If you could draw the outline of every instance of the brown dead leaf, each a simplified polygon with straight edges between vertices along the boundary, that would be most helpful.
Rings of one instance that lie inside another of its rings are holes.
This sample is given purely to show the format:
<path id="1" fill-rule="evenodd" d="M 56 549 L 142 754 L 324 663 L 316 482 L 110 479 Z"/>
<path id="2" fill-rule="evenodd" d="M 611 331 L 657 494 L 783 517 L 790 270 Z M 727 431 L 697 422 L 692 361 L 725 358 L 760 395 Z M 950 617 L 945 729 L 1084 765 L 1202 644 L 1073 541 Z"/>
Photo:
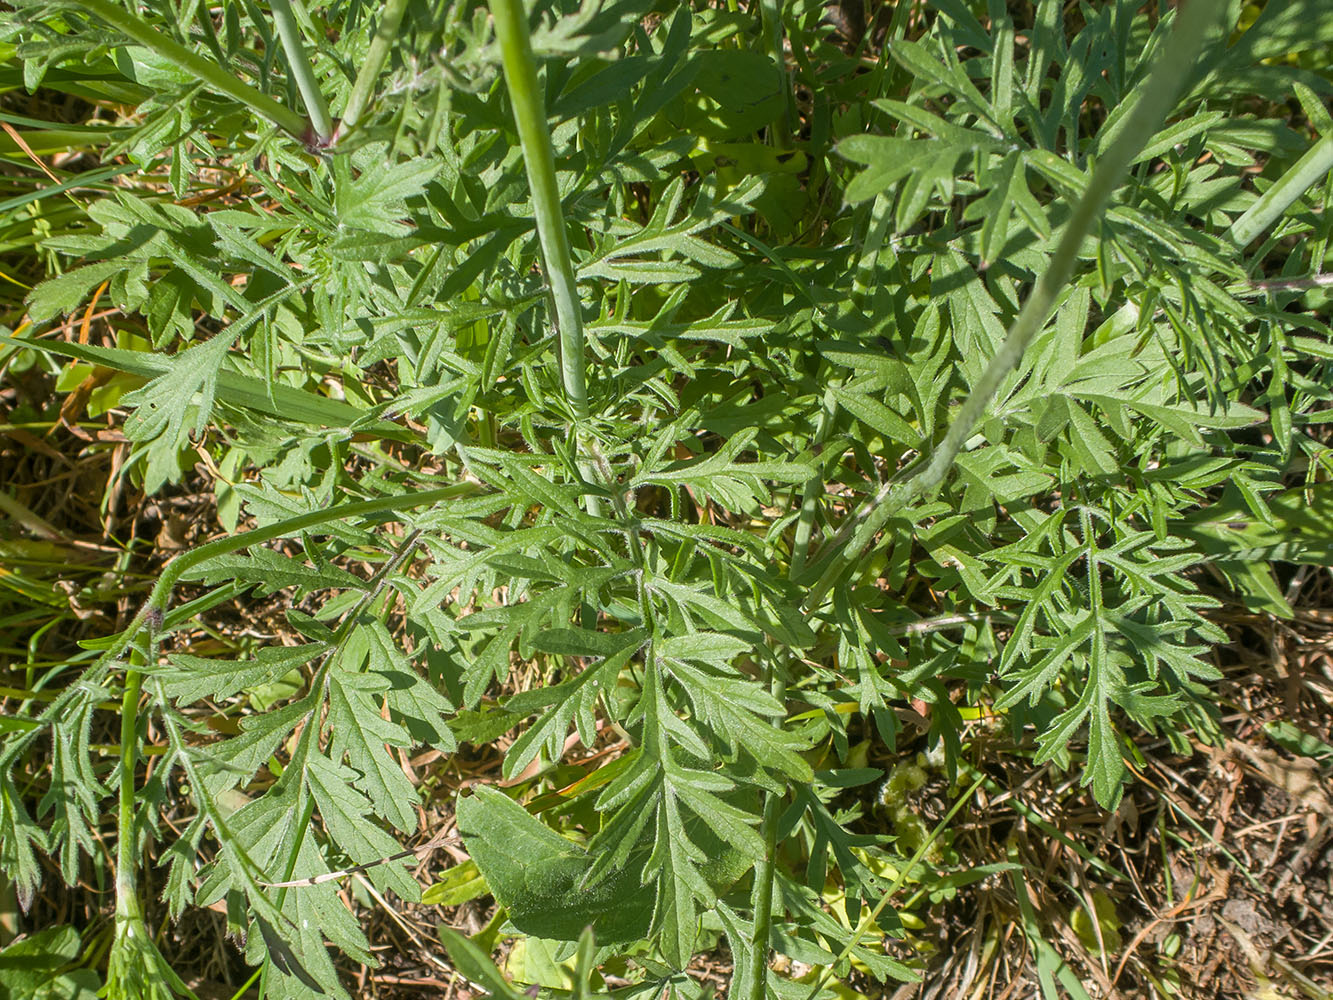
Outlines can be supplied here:
<path id="1" fill-rule="evenodd" d="M 159 549 L 165 551 L 173 551 L 186 548 L 188 544 L 187 537 L 190 525 L 189 520 L 181 514 L 172 511 L 163 522 L 156 539 L 156 544 Z"/>
<path id="2" fill-rule="evenodd" d="M 1237 740 L 1228 740 L 1227 751 L 1236 758 L 1243 758 L 1249 768 L 1284 793 L 1296 804 L 1325 816 L 1333 812 L 1333 801 L 1330 797 L 1327 780 L 1317 762 L 1302 759 L 1294 760 L 1288 759 L 1267 748 L 1255 747 Z"/>

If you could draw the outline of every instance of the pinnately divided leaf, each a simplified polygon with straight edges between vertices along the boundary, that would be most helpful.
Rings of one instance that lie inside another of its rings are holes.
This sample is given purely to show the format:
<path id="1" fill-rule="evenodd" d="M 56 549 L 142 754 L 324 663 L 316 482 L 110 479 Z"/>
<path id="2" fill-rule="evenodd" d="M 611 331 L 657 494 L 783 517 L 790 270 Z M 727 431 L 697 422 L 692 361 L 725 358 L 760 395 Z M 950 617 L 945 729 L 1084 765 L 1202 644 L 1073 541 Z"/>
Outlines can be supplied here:
<path id="1" fill-rule="evenodd" d="M 1266 616 L 1295 619 L 1332 554 L 1328 289 L 1332 22 L 1317 1 L 877 4 L 499 0 L 483 4 L 183 4 L 13 0 L 1 35 L 11 91 L 0 142 L 4 246 L 0 354 L 0 549 L 0 872 L 23 908 L 60 897 L 106 935 L 31 935 L 52 948 L 53 990 L 78 991 L 90 971 L 113 1000 L 161 999 L 211 979 L 160 921 L 212 906 L 228 925 L 217 967 L 249 963 L 266 998 L 392 992 L 403 966 L 454 967 L 474 992 L 687 1000 L 827 1000 L 865 978 L 948 982 L 943 933 L 1005 874 L 1023 911 L 1022 954 L 979 924 L 975 983 L 1076 993 L 1120 946 L 1094 877 L 1120 880 L 1074 826 L 1034 810 L 1027 792 L 1048 781 L 1052 808 L 1113 810 L 1149 763 L 1231 737 L 1221 703 L 1229 636 Z M 1022 836 L 996 848 L 963 813 L 984 790 L 998 823 L 1017 817 L 1089 873 L 1071 939 L 1061 908 L 1027 906 L 1050 873 Z M 416 909 L 381 971 L 396 899 L 466 905 L 485 933 L 422 935 Z M 722 950 L 733 972 L 723 985 L 696 977 L 701 952 Z M 1142 992 L 1151 962 L 1118 969 L 1117 989 Z M 1306 712 L 1322 689 L 1295 684 L 1287 709 Z"/>

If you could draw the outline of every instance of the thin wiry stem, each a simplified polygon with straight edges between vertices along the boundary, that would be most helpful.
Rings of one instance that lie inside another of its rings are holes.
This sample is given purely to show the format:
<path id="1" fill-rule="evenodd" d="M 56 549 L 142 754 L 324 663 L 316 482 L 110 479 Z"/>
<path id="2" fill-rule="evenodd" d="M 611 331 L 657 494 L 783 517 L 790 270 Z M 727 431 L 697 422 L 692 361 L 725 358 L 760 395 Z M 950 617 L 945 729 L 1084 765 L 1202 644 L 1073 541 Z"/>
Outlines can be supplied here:
<path id="1" fill-rule="evenodd" d="M 159 32 L 118 5 L 104 0 L 87 0 L 78 4 L 82 10 L 107 23 L 192 76 L 199 78 L 208 88 L 232 98 L 295 137 L 302 137 L 309 125 L 304 118 L 256 89 L 242 82 L 219 66 L 189 50 L 171 38 Z"/>
<path id="2" fill-rule="evenodd" d="M 839 955 L 825 967 L 810 991 L 807 1000 L 815 1000 L 836 968 L 846 960 L 897 891 L 907 880 L 932 846 L 948 827 L 953 818 L 970 800 L 985 778 L 982 774 L 961 794 L 950 809 L 904 866 L 899 871 L 878 902 L 858 923 Z"/>
<path id="3" fill-rule="evenodd" d="M 1029 344 L 1045 325 L 1055 301 L 1072 277 L 1081 247 L 1137 155 L 1157 131 L 1194 66 L 1208 32 L 1225 6 L 1218 0 L 1196 0 L 1178 9 L 1176 24 L 1121 132 L 1094 168 L 1085 192 L 1075 205 L 1050 262 L 1012 324 L 1003 343 L 975 385 L 938 447 L 910 475 L 884 484 L 830 545 L 831 558 L 803 604 L 807 614 L 813 614 L 850 564 L 857 559 L 887 522 L 919 497 L 939 488 L 1006 377 L 1016 368 Z"/>

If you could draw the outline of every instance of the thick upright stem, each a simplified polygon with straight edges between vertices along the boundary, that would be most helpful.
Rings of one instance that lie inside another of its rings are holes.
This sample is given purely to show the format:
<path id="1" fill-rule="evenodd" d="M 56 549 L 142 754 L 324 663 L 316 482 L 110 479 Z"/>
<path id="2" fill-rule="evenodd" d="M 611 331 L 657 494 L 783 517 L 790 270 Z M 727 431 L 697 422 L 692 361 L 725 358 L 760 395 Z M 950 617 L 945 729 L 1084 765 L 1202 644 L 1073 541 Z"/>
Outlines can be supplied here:
<path id="1" fill-rule="evenodd" d="M 796 108 L 790 75 L 786 68 L 783 44 L 783 31 L 780 0 L 760 0 L 760 10 L 766 46 L 777 67 L 783 106 L 783 113 L 771 127 L 771 143 L 778 150 L 789 150 L 793 148 L 792 135 L 796 127 Z"/>
<path id="2" fill-rule="evenodd" d="M 1280 217 L 1292 203 L 1314 185 L 1324 178 L 1333 167 L 1333 135 L 1325 135 L 1239 218 L 1230 226 L 1229 235 L 1238 246 L 1245 247 Z"/>
<path id="3" fill-rule="evenodd" d="M 288 0 L 270 0 L 270 10 L 286 56 L 290 71 L 305 104 L 315 138 L 320 146 L 328 145 L 332 135 L 332 123 L 327 103 L 320 88 L 305 48 L 305 43 Z"/>
<path id="4" fill-rule="evenodd" d="M 378 25 L 365 59 L 359 71 L 344 111 L 339 129 L 341 134 L 345 135 L 356 126 L 365 110 L 374 91 L 377 80 L 395 40 L 409 0 L 388 0 L 381 12 Z"/>
<path id="5" fill-rule="evenodd" d="M 532 195 L 536 224 L 555 310 L 562 382 L 570 409 L 579 423 L 585 420 L 589 413 L 586 395 L 583 324 L 577 286 L 564 225 L 563 213 L 557 185 L 554 156 L 546 117 L 544 100 L 521 0 L 492 0 L 491 9 L 500 45 L 502 64 L 512 103 Z"/>
<path id="6" fill-rule="evenodd" d="M 156 952 L 144 922 L 142 906 L 138 894 L 139 839 L 135 813 L 139 726 L 138 707 L 142 692 L 143 671 L 133 668 L 155 663 L 158 655 L 157 622 L 150 617 L 147 629 L 148 647 L 145 660 L 142 650 L 133 649 L 129 658 L 132 665 L 126 674 L 121 709 L 119 794 L 117 816 L 118 836 L 116 848 L 114 930 L 112 949 L 108 962 L 108 986 L 116 993 L 114 985 L 127 976 L 143 975 L 142 964 L 145 956 L 155 956 Z"/>

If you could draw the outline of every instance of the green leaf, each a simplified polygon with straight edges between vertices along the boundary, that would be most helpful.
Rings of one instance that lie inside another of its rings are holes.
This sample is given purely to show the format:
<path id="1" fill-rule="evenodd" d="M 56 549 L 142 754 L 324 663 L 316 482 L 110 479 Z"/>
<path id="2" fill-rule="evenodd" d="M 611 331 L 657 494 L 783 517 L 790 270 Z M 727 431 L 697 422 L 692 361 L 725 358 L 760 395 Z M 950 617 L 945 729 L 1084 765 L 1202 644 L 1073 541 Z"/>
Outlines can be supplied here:
<path id="1" fill-rule="evenodd" d="M 487 990 L 489 995 L 500 1000 L 524 1000 L 525 994 L 513 987 L 494 964 L 487 953 L 469 938 L 444 924 L 440 924 L 438 933 L 447 951 L 454 968 L 468 980 Z"/>
<path id="2" fill-rule="evenodd" d="M 221 334 L 172 358 L 168 371 L 143 387 L 123 397 L 123 402 L 136 408 L 125 424 L 125 434 L 131 440 L 146 446 L 141 451 L 147 462 L 144 474 L 144 491 L 152 495 L 167 482 L 177 480 L 183 468 L 178 456 L 192 436 L 201 435 L 208 425 L 212 410 L 218 373 L 232 344 L 232 336 Z"/>
<path id="3" fill-rule="evenodd" d="M 266 383 L 260 379 L 224 369 L 216 373 L 216 396 L 223 402 L 281 418 L 317 426 L 346 427 L 367 420 L 367 412 L 345 402 L 328 398 L 281 383 Z M 174 358 L 143 352 L 46 340 L 38 341 L 12 337 L 0 332 L 0 343 L 88 361 L 102 366 L 152 379 L 162 376 L 173 369 Z M 388 422 L 371 422 L 367 428 L 391 436 L 401 436 L 401 429 Z"/>
<path id="4" fill-rule="evenodd" d="M 96 973 L 88 969 L 68 968 L 76 962 L 82 949 L 79 932 L 69 925 L 43 929 L 27 935 L 0 950 L 0 982 L 5 990 L 5 996 L 14 1000 L 96 1000 L 100 983 Z"/>
<path id="5" fill-rule="evenodd" d="M 126 265 L 120 259 L 92 263 L 44 281 L 36 287 L 27 299 L 29 315 L 34 323 L 39 323 L 56 316 L 72 312 L 79 308 L 87 297 L 98 285 L 124 271 Z"/>
<path id="6" fill-rule="evenodd" d="M 666 638 L 657 645 L 658 654 L 664 657 L 712 662 L 727 663 L 735 657 L 751 649 L 750 643 L 732 636 L 719 633 L 691 633 Z"/>
<path id="7" fill-rule="evenodd" d="M 774 725 L 770 719 L 783 715 L 784 707 L 757 683 L 739 678 L 717 676 L 684 662 L 674 660 L 670 667 L 671 674 L 680 681 L 700 721 L 722 744 L 732 758 L 742 752 L 752 757 L 761 767 L 770 768 L 797 782 L 810 782 L 814 776 L 810 766 L 800 754 L 809 747 L 805 740 Z"/>
<path id="8" fill-rule="evenodd" d="M 502 772 L 508 780 L 522 772 L 543 749 L 551 761 L 559 760 L 570 724 L 577 719 L 578 731 L 585 746 L 591 746 L 595 739 L 597 728 L 594 714 L 597 702 L 614 686 L 617 676 L 640 647 L 644 635 L 639 630 L 614 637 L 621 641 L 615 648 L 606 650 L 602 662 L 557 685 L 522 692 L 509 699 L 505 706 L 508 712 L 524 712 L 549 706 L 539 719 L 521 734 L 506 754 Z M 546 633 L 548 639 L 555 633 Z M 579 630 L 578 635 L 588 635 Z"/>
<path id="9" fill-rule="evenodd" d="M 366 795 L 353 786 L 358 776 L 347 767 L 339 765 L 318 753 L 307 758 L 304 777 L 316 802 L 333 844 L 356 865 L 371 863 L 400 852 L 401 846 L 376 825 L 372 817 L 374 806 Z M 406 901 L 413 902 L 420 898 L 419 884 L 399 863 L 375 864 L 366 871 L 366 877 L 382 891 L 391 890 Z"/>
<path id="10" fill-rule="evenodd" d="M 490 891 L 475 862 L 470 859 L 462 863 L 454 865 L 440 875 L 439 880 L 426 888 L 422 893 L 421 898 L 422 905 L 441 906 L 458 906 L 485 895 Z"/>
<path id="11" fill-rule="evenodd" d="M 896 218 L 896 231 L 903 232 L 910 228 L 925 209 L 931 194 L 937 189 L 948 190 L 956 176 L 958 163 L 962 158 L 988 151 L 994 143 L 979 134 L 974 140 L 958 143 L 935 139 L 907 139 L 896 137 L 862 135 L 848 138 L 839 144 L 837 152 L 851 161 L 868 165 L 848 186 L 845 197 L 851 202 L 866 201 L 906 179 Z"/>
<path id="12" fill-rule="evenodd" d="M 424 157 L 387 165 L 383 162 L 384 150 L 383 146 L 371 146 L 360 152 L 358 156 L 363 173 L 349 185 L 338 184 L 335 202 L 336 217 L 339 225 L 389 235 L 398 235 L 409 229 L 403 220 L 403 206 L 405 201 L 422 193 L 428 183 L 439 171 L 438 164 Z"/>
<path id="13" fill-rule="evenodd" d="M 41 881 L 42 874 L 33 848 L 48 851 L 48 844 L 46 834 L 34 821 L 26 809 L 23 800 L 8 771 L 0 771 L 0 868 L 12 881 L 19 903 L 29 905 Z"/>
<path id="14" fill-rule="evenodd" d="M 413 742 L 404 726 L 383 719 L 373 696 L 384 692 L 390 685 L 387 677 L 353 673 L 340 669 L 331 671 L 328 682 L 328 728 L 330 736 L 329 753 L 332 760 L 341 761 L 345 753 L 349 762 L 360 774 L 357 784 L 368 796 L 376 813 L 391 822 L 398 829 L 409 833 L 415 830 L 417 822 L 416 806 L 418 795 L 399 763 L 389 755 L 385 745 L 402 748 L 411 747 Z"/>
<path id="15" fill-rule="evenodd" d="M 1326 766 L 1333 765 L 1333 747 L 1287 720 L 1273 720 L 1264 725 L 1265 734 L 1279 746 L 1296 755 L 1321 762 Z"/>
<path id="16" fill-rule="evenodd" d="M 1112 726 L 1108 711 L 1109 691 L 1103 689 L 1091 714 L 1087 768 L 1091 778 L 1091 784 L 1095 798 L 1106 810 L 1114 809 L 1119 800 L 1123 778 L 1126 772 L 1120 748 L 1119 740 Z"/>
<path id="17" fill-rule="evenodd" d="M 640 867 L 630 865 L 586 890 L 581 885 L 593 862 L 587 852 L 545 827 L 505 794 L 479 785 L 472 796 L 458 800 L 457 809 L 458 826 L 469 851 L 499 904 L 505 907 L 513 924 L 528 935 L 575 942 L 589 924 L 602 942 L 635 941 L 646 934 L 652 914 L 652 896 L 638 881 Z"/>
<path id="18" fill-rule="evenodd" d="M 240 692 L 274 681 L 315 658 L 328 648 L 324 643 L 310 643 L 294 646 L 261 647 L 252 660 L 217 660 L 178 652 L 167 657 L 172 669 L 154 672 L 162 679 L 167 696 L 182 704 L 189 704 L 207 697 L 220 701 Z"/>
<path id="19" fill-rule="evenodd" d="M 236 553 L 214 557 L 187 571 L 183 578 L 201 580 L 210 585 L 229 580 L 235 580 L 254 587 L 257 594 L 267 596 L 283 589 L 292 588 L 298 600 L 312 593 L 324 590 L 363 590 L 366 582 L 344 569 L 328 563 L 309 565 L 304 561 L 270 549 L 255 547 L 245 554 Z"/>
<path id="20" fill-rule="evenodd" d="M 904 419 L 879 401 L 867 395 L 841 388 L 834 388 L 832 393 L 838 404 L 873 431 L 881 436 L 886 444 L 901 444 L 914 446 L 920 443 L 922 435 Z"/>
<path id="21" fill-rule="evenodd" d="M 312 705 L 305 700 L 243 719 L 240 734 L 208 747 L 208 753 L 198 762 L 209 795 L 217 799 L 230 789 L 248 784 L 258 769 L 266 764 L 278 745 L 290 732 L 295 725 L 309 714 Z"/>

